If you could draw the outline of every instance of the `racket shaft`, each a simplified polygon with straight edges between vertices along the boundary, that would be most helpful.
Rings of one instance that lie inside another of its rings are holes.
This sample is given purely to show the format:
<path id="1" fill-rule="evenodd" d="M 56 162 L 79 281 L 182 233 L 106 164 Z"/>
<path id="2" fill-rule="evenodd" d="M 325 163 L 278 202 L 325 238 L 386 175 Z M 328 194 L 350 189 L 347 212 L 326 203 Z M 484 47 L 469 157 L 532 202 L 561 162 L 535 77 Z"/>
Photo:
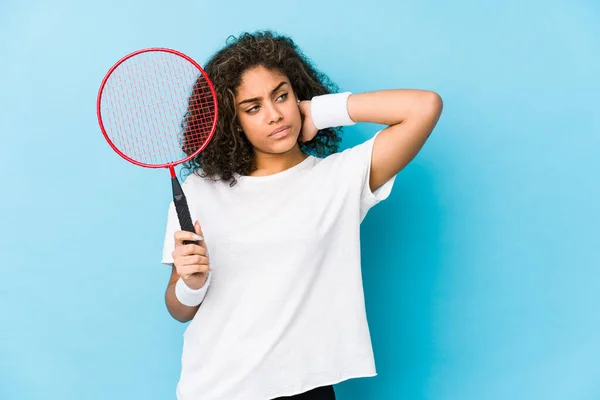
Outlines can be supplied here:
<path id="1" fill-rule="evenodd" d="M 185 195 L 176 176 L 172 178 L 173 199 L 177 214 L 181 229 L 190 232 L 195 233 L 194 225 L 193 224 Z M 185 244 L 193 243 L 194 245 L 198 243 L 195 241 L 186 241 Z"/>

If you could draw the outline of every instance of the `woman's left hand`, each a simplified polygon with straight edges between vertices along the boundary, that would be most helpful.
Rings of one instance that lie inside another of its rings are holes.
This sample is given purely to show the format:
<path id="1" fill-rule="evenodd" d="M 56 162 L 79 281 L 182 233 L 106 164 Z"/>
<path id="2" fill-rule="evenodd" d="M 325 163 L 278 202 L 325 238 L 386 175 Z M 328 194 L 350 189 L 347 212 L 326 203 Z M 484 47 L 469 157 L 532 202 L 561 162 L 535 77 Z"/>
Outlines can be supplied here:
<path id="1" fill-rule="evenodd" d="M 311 100 L 300 101 L 299 107 L 303 122 L 302 127 L 300 134 L 299 141 L 302 142 L 307 142 L 313 139 L 317 135 L 318 130 L 314 124 L 312 119 L 311 112 Z"/>

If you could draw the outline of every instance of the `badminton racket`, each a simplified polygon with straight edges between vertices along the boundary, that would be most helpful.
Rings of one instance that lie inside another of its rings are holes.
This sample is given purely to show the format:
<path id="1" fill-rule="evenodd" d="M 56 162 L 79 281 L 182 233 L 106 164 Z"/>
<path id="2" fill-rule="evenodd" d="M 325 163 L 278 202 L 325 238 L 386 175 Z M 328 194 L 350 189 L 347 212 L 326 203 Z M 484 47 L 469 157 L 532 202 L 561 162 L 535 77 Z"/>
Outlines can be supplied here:
<path id="1" fill-rule="evenodd" d="M 182 53 L 168 48 L 149 48 L 136 51 L 123 57 L 110 68 L 101 83 L 97 99 L 97 115 L 100 128 L 106 140 L 113 150 L 126 160 L 136 165 L 148 168 L 166 168 L 170 171 L 173 200 L 181 229 L 190 232 L 195 232 L 186 198 L 175 172 L 175 167 L 197 156 L 209 143 L 215 132 L 218 113 L 217 97 L 212 83 L 204 70 L 193 59 Z"/>

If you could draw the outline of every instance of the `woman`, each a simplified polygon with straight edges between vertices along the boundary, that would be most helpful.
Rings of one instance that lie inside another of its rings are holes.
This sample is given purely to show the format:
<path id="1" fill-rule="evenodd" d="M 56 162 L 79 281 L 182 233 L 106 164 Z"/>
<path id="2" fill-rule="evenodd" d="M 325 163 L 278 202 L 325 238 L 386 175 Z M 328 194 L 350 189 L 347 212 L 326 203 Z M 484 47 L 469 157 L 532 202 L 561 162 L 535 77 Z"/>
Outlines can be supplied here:
<path id="1" fill-rule="evenodd" d="M 416 156 L 435 126 L 442 111 L 442 101 L 435 92 L 415 90 L 389 90 L 357 94 L 337 93 L 337 88 L 307 60 L 291 39 L 268 32 L 242 35 L 214 55 L 204 68 L 216 88 L 219 105 L 219 120 L 216 133 L 207 148 L 186 166 L 191 173 L 183 183 L 197 234 L 180 230 L 173 204 L 170 208 L 162 262 L 173 266 L 165 302 L 171 315 L 180 322 L 192 321 L 184 333 L 181 377 L 176 390 L 179 399 L 267 400 L 277 398 L 310 399 L 336 399 L 332 385 L 350 378 L 376 375 L 364 305 L 360 265 L 360 224 L 370 208 L 389 196 L 396 174 Z M 359 122 L 369 122 L 388 125 L 370 140 L 339 153 L 341 127 Z M 185 241 L 199 241 L 197 246 Z"/>

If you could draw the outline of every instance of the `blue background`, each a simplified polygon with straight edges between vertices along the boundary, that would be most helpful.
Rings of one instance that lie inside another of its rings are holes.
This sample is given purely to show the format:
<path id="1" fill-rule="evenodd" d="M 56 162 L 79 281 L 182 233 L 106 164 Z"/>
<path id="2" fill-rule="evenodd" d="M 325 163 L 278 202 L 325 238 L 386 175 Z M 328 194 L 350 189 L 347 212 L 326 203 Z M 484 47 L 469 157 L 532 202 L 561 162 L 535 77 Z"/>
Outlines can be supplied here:
<path id="1" fill-rule="evenodd" d="M 225 2 L 103 1 L 1 1 L 0 6 L 0 149 L 2 193 L 0 200 L 0 399 L 172 399 L 178 377 L 182 335 L 185 326 L 170 318 L 162 301 L 170 270 L 159 264 L 170 191 L 167 171 L 138 168 L 116 156 L 102 138 L 95 115 L 96 90 L 110 65 L 135 49 L 158 46 L 177 48 L 202 63 L 225 42 L 227 35 L 269 27 L 292 36 L 317 65 L 344 89 L 356 92 L 390 88 L 435 89 L 444 99 L 444 112 L 436 129 L 419 156 L 400 174 L 391 197 L 371 211 L 362 226 L 365 290 L 379 376 L 337 385 L 338 399 L 426 399 L 447 400 L 546 399 L 585 400 L 600 399 L 600 205 L 600 122 L 600 4 L 592 0 L 567 1 L 513 0 L 485 4 L 479 1 L 283 1 Z M 379 127 L 365 123 L 346 130 L 343 148 L 368 140 Z"/>

